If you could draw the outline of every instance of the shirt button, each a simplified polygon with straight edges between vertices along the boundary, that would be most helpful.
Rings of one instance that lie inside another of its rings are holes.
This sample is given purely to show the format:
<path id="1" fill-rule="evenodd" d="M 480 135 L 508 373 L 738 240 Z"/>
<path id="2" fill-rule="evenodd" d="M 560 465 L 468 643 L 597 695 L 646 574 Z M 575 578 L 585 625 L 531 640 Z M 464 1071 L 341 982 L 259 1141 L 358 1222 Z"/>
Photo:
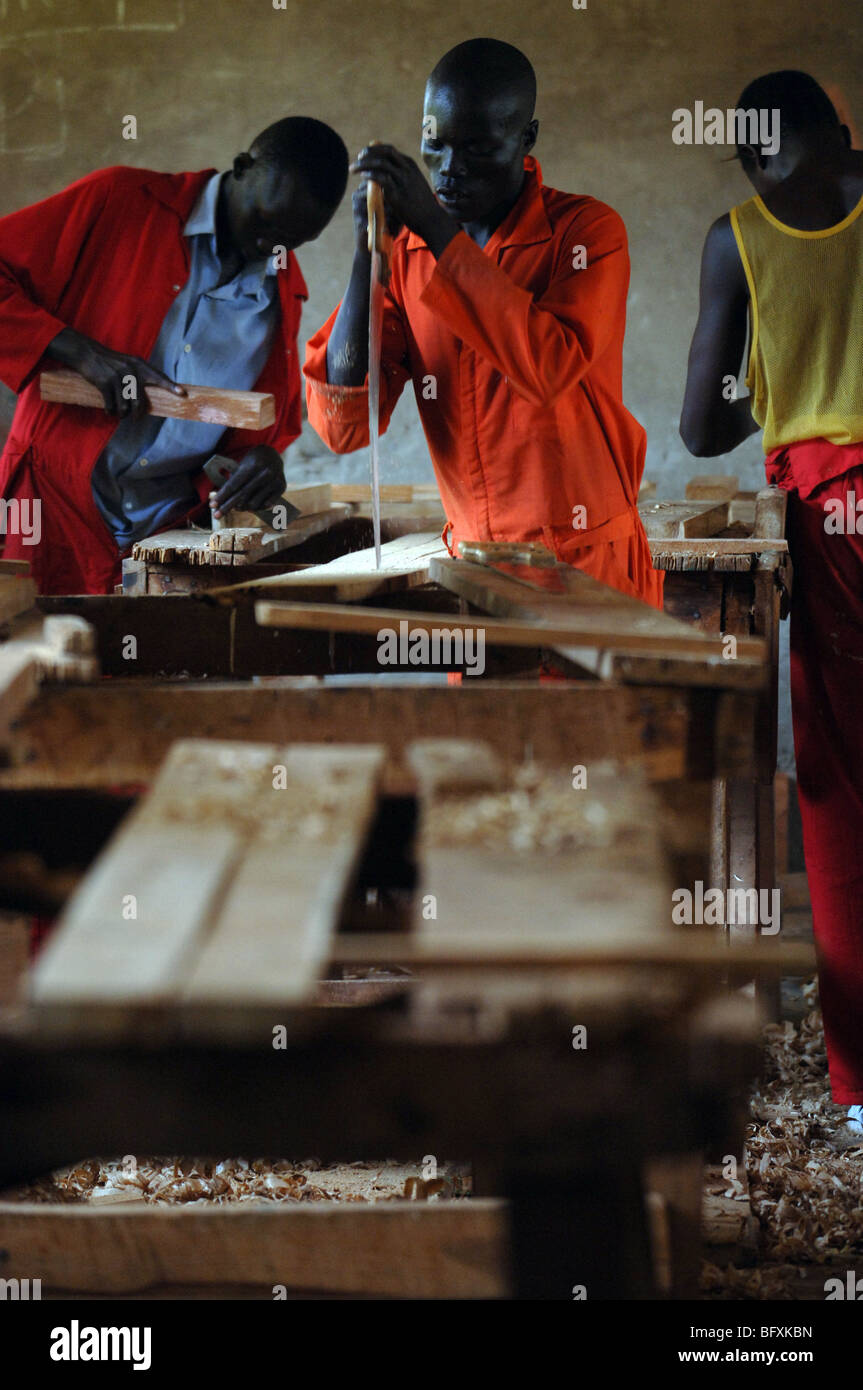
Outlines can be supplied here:
<path id="1" fill-rule="evenodd" d="M 140 465 L 143 466 L 147 466 L 148 462 L 147 458 L 141 458 L 140 461 Z"/>
<path id="2" fill-rule="evenodd" d="M 180 291 L 181 286 L 178 284 L 174 284 L 172 287 L 172 291 L 176 293 Z"/>
<path id="3" fill-rule="evenodd" d="M 192 349 L 191 344 L 185 344 L 183 349 L 185 353 L 190 353 Z"/>

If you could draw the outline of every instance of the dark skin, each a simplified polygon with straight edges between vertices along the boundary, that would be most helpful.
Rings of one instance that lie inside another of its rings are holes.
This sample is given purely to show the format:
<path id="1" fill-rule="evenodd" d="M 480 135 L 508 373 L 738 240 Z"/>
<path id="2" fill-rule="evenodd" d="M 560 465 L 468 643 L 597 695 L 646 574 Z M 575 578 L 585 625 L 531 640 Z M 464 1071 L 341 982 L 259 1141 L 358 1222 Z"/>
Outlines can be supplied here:
<path id="1" fill-rule="evenodd" d="M 686 388 L 679 433 L 690 452 L 698 457 L 714 457 L 731 451 L 760 428 L 751 414 L 748 396 L 731 401 L 723 398 L 723 378 L 730 375 L 737 380 L 747 339 L 749 292 L 728 214 L 716 220 L 708 233 L 702 257 L 699 316 L 690 350 Z M 827 229 L 842 221 L 863 197 L 863 153 L 851 150 L 848 127 L 836 126 L 793 138 L 784 138 L 776 155 L 770 156 L 751 146 L 741 148 L 741 163 L 745 173 L 770 212 L 785 225 L 807 231 Z"/>
<path id="2" fill-rule="evenodd" d="M 216 213 L 216 241 L 222 268 L 221 285 L 235 276 L 244 264 L 267 258 L 278 245 L 290 251 L 320 235 L 330 220 L 335 209 L 323 205 L 313 198 L 301 177 L 294 178 L 256 159 L 253 150 L 236 156 L 232 169 L 221 182 Z M 121 417 L 139 418 L 147 412 L 146 386 L 158 386 L 184 397 L 187 390 L 141 358 L 115 350 L 68 327 L 50 343 L 46 354 L 83 376 L 101 391 L 106 412 Z M 285 487 L 283 461 L 277 450 L 264 444 L 245 452 L 235 473 L 218 491 L 216 517 L 233 508 L 256 510 L 276 503 Z M 124 399 L 124 377 L 134 378 L 134 399 Z"/>
<path id="3" fill-rule="evenodd" d="M 431 79 L 426 87 L 421 155 L 431 177 L 431 186 L 414 160 L 390 145 L 376 144 L 363 149 L 351 169 L 365 176 L 353 196 L 355 250 L 350 278 L 327 347 L 327 378 L 332 385 L 362 386 L 367 374 L 370 261 L 367 243 L 366 185 L 369 178 L 381 184 L 390 231 L 405 226 L 422 238 L 436 259 L 462 229 L 480 246 L 484 246 L 521 196 L 524 180 L 523 158 L 536 143 L 538 122 L 525 116 L 516 93 L 502 92 L 485 96 L 470 91 L 467 83 Z"/>

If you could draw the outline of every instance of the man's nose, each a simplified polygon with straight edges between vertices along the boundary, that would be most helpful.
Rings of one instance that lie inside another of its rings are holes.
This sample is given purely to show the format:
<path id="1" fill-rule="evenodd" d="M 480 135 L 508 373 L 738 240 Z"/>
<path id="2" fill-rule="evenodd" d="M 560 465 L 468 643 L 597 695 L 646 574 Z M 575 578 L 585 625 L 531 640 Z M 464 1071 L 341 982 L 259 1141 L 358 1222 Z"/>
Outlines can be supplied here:
<path id="1" fill-rule="evenodd" d="M 441 152 L 439 167 L 440 174 L 450 178 L 458 177 L 464 174 L 464 163 L 452 147 L 447 147 Z"/>

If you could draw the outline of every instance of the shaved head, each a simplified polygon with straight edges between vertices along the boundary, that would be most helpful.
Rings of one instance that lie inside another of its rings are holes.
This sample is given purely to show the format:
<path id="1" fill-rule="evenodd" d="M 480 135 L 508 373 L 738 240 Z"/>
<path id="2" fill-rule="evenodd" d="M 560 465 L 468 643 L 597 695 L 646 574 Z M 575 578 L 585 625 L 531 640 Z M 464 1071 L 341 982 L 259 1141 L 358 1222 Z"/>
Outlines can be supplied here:
<path id="1" fill-rule="evenodd" d="M 449 50 L 436 65 L 428 79 L 428 88 L 452 90 L 475 101 L 477 105 L 486 106 L 490 103 L 511 108 L 512 118 L 525 125 L 533 118 L 536 101 L 536 77 L 532 66 L 524 54 L 512 45 L 490 38 L 476 38 L 460 44 Z"/>
<path id="2" fill-rule="evenodd" d="M 535 120 L 536 80 L 532 66 L 523 53 L 507 43 L 488 38 L 476 38 L 453 47 L 439 60 L 426 83 L 423 122 L 422 155 L 439 201 L 461 225 L 485 224 L 486 229 L 497 225 L 519 197 L 525 181 L 525 157 L 535 145 L 539 123 Z"/>

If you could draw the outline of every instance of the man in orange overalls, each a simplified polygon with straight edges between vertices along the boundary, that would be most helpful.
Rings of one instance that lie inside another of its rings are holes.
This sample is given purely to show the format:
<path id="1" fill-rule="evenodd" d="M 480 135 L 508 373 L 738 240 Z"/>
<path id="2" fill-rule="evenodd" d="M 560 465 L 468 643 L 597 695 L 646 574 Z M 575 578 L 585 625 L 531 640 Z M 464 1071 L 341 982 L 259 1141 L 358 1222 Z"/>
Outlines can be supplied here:
<path id="1" fill-rule="evenodd" d="M 379 182 L 396 237 L 384 316 L 381 393 L 382 432 L 407 381 L 411 379 L 448 520 L 443 537 L 453 553 L 461 540 L 526 541 L 544 543 L 555 555 L 625 593 L 662 607 L 662 574 L 654 570 L 636 504 L 644 464 L 645 432 L 622 403 L 622 357 L 629 264 L 625 227 L 615 211 L 591 197 L 566 194 L 543 185 L 539 164 L 530 154 L 537 137 L 534 70 L 520 51 L 496 40 L 476 39 L 456 46 L 439 61 L 426 86 L 422 150 L 434 192 L 413 159 L 386 144 L 362 150 L 353 169 Z M 340 306 L 308 344 L 305 368 L 309 419 L 326 444 L 341 454 L 368 445 L 368 348 L 369 262 L 364 184 L 354 196 L 356 245 L 350 281 Z"/>

